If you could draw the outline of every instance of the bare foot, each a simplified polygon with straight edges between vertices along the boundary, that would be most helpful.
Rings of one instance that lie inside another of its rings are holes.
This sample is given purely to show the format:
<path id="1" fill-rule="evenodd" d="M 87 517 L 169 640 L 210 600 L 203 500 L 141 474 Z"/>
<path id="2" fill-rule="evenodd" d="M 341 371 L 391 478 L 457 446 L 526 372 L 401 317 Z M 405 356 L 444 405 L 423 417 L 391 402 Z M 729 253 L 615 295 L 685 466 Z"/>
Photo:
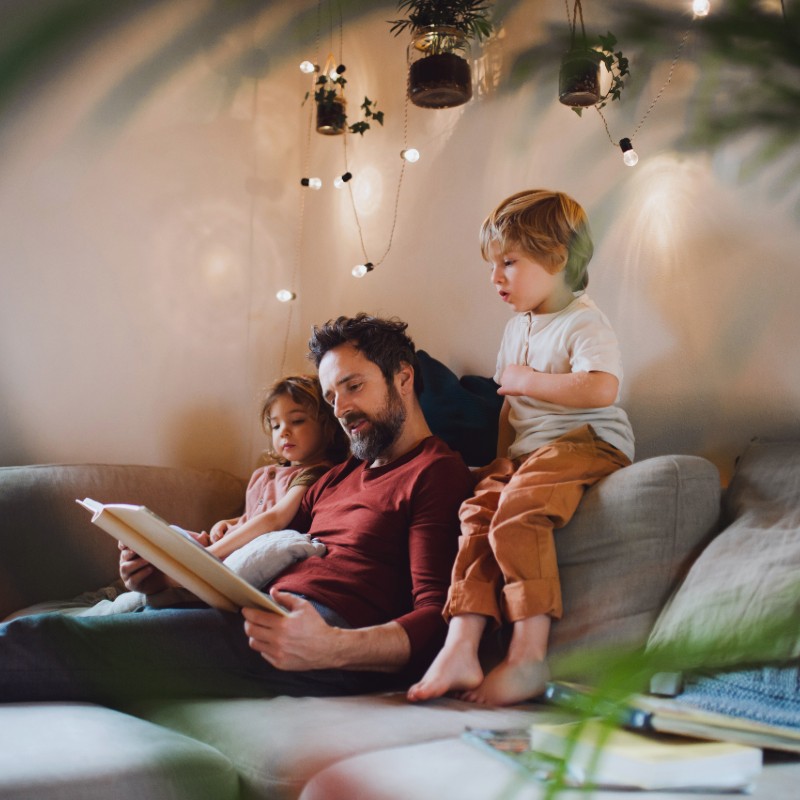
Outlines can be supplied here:
<path id="1" fill-rule="evenodd" d="M 451 691 L 472 690 L 479 686 L 483 679 L 483 673 L 475 650 L 466 643 L 446 644 L 436 657 L 421 680 L 408 690 L 407 696 L 410 701 L 420 701 L 440 697 Z"/>
<path id="2" fill-rule="evenodd" d="M 546 683 L 549 679 L 549 670 L 545 661 L 522 661 L 513 663 L 507 658 L 493 669 L 477 687 L 462 694 L 462 699 L 476 703 L 497 706 L 513 705 L 530 699 L 543 693 Z"/>
<path id="3" fill-rule="evenodd" d="M 475 614 L 464 614 L 453 617 L 450 621 L 446 640 L 443 648 L 436 657 L 421 680 L 408 690 L 407 696 L 410 701 L 422 701 L 442 696 L 451 691 L 473 690 L 483 681 L 483 673 L 478 657 L 478 646 L 487 621 L 485 617 Z"/>
<path id="4" fill-rule="evenodd" d="M 514 622 L 512 637 L 508 652 L 504 660 L 491 671 L 480 685 L 462 695 L 462 699 L 481 704 L 503 706 L 522 702 L 542 693 L 549 678 L 549 671 L 545 659 L 551 619 L 545 615 L 535 615 Z"/>

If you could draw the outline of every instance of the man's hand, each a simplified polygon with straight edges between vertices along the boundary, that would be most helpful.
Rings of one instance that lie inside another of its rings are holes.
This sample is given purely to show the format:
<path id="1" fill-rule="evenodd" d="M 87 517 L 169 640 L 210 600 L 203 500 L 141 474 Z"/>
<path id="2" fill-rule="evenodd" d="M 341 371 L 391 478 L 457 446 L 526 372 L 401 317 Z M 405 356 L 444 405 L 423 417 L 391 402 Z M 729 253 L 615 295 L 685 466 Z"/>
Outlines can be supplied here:
<path id="1" fill-rule="evenodd" d="M 334 668 L 341 669 L 395 672 L 407 664 L 411 654 L 410 640 L 402 626 L 396 621 L 363 628 L 339 628 L 328 625 L 310 602 L 295 595 L 273 589 L 270 596 L 289 611 L 288 617 L 250 607 L 242 610 L 245 620 L 244 629 L 251 647 L 276 668 L 291 671 Z"/>
<path id="2" fill-rule="evenodd" d="M 152 595 L 178 584 L 122 543 L 118 542 L 120 553 L 120 559 L 119 572 L 125 586 L 129 591 L 135 591 L 148 595 Z M 205 532 L 199 533 L 187 532 L 204 547 L 208 547 L 210 543 L 209 534 Z"/>
<path id="3" fill-rule="evenodd" d="M 149 595 L 155 594 L 165 589 L 170 585 L 165 575 L 121 542 L 119 542 L 120 556 L 119 572 L 125 587 L 130 591 L 140 592 Z"/>
<path id="4" fill-rule="evenodd" d="M 249 645 L 274 667 L 288 671 L 301 671 L 342 666 L 339 662 L 337 642 L 342 630 L 328 625 L 309 601 L 292 594 L 273 590 L 270 595 L 289 612 L 288 617 L 258 609 L 246 608 L 241 611 L 245 619 L 244 629 L 249 639 Z"/>

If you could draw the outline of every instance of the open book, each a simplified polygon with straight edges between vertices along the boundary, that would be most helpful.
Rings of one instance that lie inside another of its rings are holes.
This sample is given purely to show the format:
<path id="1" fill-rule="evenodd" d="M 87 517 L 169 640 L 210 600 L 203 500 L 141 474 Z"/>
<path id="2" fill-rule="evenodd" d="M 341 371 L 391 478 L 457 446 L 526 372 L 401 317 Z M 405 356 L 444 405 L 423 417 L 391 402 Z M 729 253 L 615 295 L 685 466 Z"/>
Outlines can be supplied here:
<path id="1" fill-rule="evenodd" d="M 187 534 L 171 526 L 144 506 L 121 504 L 105 504 L 86 498 L 77 502 L 92 512 L 92 522 L 128 547 L 211 606 L 228 611 L 237 611 L 244 607 L 255 607 L 286 615 L 286 610 L 271 598 L 240 577 Z"/>

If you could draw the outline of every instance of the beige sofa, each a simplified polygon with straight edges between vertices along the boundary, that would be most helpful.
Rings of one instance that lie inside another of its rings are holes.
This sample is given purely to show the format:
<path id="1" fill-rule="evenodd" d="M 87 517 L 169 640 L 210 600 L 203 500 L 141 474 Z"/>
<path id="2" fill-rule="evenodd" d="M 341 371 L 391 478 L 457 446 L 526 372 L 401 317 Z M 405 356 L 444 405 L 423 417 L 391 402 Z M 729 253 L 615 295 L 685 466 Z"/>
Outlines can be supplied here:
<path id="1" fill-rule="evenodd" d="M 87 704 L 0 704 L 0 800 L 31 798 L 39 800 L 90 800 L 94 798 L 269 798 L 486 797 L 486 781 L 501 794 L 507 769 L 457 741 L 465 727 L 510 727 L 553 712 L 536 702 L 510 709 L 481 708 L 450 699 L 410 706 L 400 693 L 336 698 L 288 698 L 151 702 L 120 711 Z M 557 535 L 566 617 L 552 629 L 551 649 L 555 657 L 586 653 L 580 669 L 591 673 L 593 647 L 629 648 L 644 643 L 661 609 L 694 557 L 717 529 L 720 505 L 719 474 L 709 462 L 693 456 L 664 456 L 639 462 L 613 475 L 590 490 L 572 522 Z M 72 597 L 116 579 L 117 550 L 113 540 L 90 523 L 87 512 L 75 503 L 76 498 L 145 504 L 170 521 L 195 530 L 238 512 L 243 501 L 243 481 L 222 472 L 119 465 L 48 465 L 0 468 L 0 617 L 32 604 Z M 392 763 L 398 771 L 380 779 L 390 787 L 366 788 Z M 449 754 L 440 774 L 431 768 L 441 750 Z M 484 776 L 479 782 L 470 777 L 476 770 Z"/>

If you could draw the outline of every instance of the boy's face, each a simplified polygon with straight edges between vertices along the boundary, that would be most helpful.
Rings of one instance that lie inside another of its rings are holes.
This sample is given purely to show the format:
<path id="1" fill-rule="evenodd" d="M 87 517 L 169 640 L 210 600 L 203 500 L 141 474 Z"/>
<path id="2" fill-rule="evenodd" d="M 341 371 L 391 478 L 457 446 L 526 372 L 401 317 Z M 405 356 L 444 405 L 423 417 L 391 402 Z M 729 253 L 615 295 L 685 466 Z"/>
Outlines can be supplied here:
<path id="1" fill-rule="evenodd" d="M 565 282 L 565 273 L 563 269 L 553 274 L 531 256 L 512 243 L 504 252 L 498 242 L 492 242 L 489 247 L 489 259 L 491 266 L 491 281 L 502 300 L 521 313 L 532 312 L 537 314 L 554 313 L 564 308 L 574 299 L 574 295 Z"/>

